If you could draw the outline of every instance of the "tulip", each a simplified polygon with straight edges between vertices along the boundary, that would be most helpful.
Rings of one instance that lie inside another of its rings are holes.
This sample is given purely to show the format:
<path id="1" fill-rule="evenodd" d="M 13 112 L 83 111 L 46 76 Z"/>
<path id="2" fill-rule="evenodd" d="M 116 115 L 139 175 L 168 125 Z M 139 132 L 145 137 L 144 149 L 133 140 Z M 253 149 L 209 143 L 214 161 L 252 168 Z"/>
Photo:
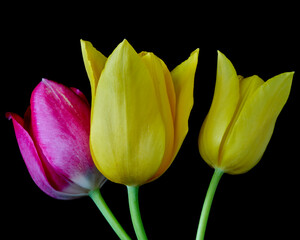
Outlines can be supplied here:
<path id="1" fill-rule="evenodd" d="M 193 103 L 193 88 L 199 50 L 195 50 L 187 60 L 170 72 L 164 62 L 151 52 L 142 52 L 138 54 L 125 39 L 117 47 L 108 58 L 95 49 L 90 42 L 81 41 L 82 50 L 84 62 L 91 86 L 92 96 L 91 125 L 90 147 L 94 162 L 100 171 L 111 181 L 127 185 L 130 211 L 132 220 L 138 240 L 146 240 L 147 238 L 141 219 L 138 201 L 138 190 L 140 186 L 156 179 L 166 171 L 174 159 L 188 131 L 188 119 Z"/>
<path id="2" fill-rule="evenodd" d="M 246 78 L 237 75 L 235 70 L 232 64 L 222 53 L 218 52 L 218 58 L 217 77 L 214 96 L 212 104 L 208 114 L 201 128 L 199 136 L 199 150 L 202 157 L 209 165 L 230 174 L 241 174 L 247 172 L 257 164 L 261 158 L 271 138 L 275 125 L 276 120 L 287 100 L 290 92 L 294 72 L 289 72 L 278 75 L 265 82 L 256 75 Z"/>
<path id="3" fill-rule="evenodd" d="M 289 72 L 277 75 L 265 82 L 256 75 L 246 78 L 238 76 L 231 62 L 220 52 L 218 52 L 217 78 L 216 82 L 214 95 L 211 107 L 201 128 L 199 136 L 199 150 L 202 157 L 215 170 L 209 186 L 202 210 L 197 233 L 196 240 L 200 240 L 204 239 L 205 231 L 209 213 L 216 189 L 223 173 L 236 174 L 241 174 L 246 172 L 253 168 L 260 160 L 271 138 L 275 125 L 276 120 L 287 100 L 290 92 L 294 72 Z"/>
<path id="4" fill-rule="evenodd" d="M 188 119 L 193 103 L 193 85 L 199 50 L 195 50 L 187 60 L 170 72 L 164 62 L 151 52 L 142 52 L 138 54 L 126 40 L 119 44 L 112 54 L 107 58 L 93 47 L 91 43 L 81 40 L 83 57 L 88 76 L 91 84 L 92 98 L 91 128 L 90 145 L 94 162 L 104 176 L 114 182 L 130 186 L 139 186 L 158 178 L 168 169 L 175 157 L 188 131 Z"/>
<path id="5" fill-rule="evenodd" d="M 51 197 L 58 199 L 73 199 L 88 195 L 90 191 L 100 188 L 105 181 L 104 176 L 98 171 L 93 162 L 89 149 L 90 115 L 90 107 L 84 95 L 77 89 L 67 87 L 49 80 L 43 79 L 34 90 L 31 96 L 30 106 L 28 108 L 23 119 L 15 113 L 6 113 L 7 117 L 12 120 L 18 144 L 22 155 L 28 170 L 33 180 L 40 189 Z"/>

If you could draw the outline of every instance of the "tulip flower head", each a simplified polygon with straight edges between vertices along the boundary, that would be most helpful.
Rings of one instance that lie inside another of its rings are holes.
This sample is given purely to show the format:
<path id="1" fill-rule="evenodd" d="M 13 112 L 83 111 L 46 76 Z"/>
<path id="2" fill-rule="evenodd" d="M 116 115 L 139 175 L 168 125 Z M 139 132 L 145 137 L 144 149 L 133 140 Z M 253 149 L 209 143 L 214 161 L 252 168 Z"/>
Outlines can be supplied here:
<path id="1" fill-rule="evenodd" d="M 98 189 L 104 183 L 105 179 L 103 175 L 97 170 L 92 160 L 89 148 L 90 116 L 90 107 L 84 95 L 77 89 L 67 87 L 49 80 L 44 79 L 34 90 L 31 96 L 30 106 L 28 108 L 23 119 L 15 113 L 7 113 L 6 116 L 13 121 L 14 128 L 18 144 L 25 163 L 32 178 L 41 190 L 50 196 L 59 199 L 72 199 L 88 195 L 91 190 Z"/>
<path id="2" fill-rule="evenodd" d="M 188 119 L 193 103 L 193 91 L 194 77 L 198 59 L 198 49 L 194 51 L 188 59 L 170 72 L 164 62 L 151 52 L 141 52 L 139 55 L 125 39 L 117 47 L 108 58 L 95 49 L 90 42 L 81 41 L 83 57 L 88 76 L 91 84 L 92 98 L 91 129 L 90 146 L 94 162 L 100 171 L 111 181 L 131 186 L 140 186 L 159 177 L 168 169 L 176 155 L 188 131 Z"/>
<path id="3" fill-rule="evenodd" d="M 275 125 L 276 120 L 287 100 L 290 92 L 293 76 L 293 72 L 284 73 L 276 76 L 265 82 L 256 75 L 246 78 L 237 75 L 235 70 L 232 64 L 222 53 L 218 52 L 217 78 L 214 95 L 211 107 L 207 116 L 201 128 L 199 136 L 199 150 L 202 157 L 210 166 L 231 174 L 239 174 L 247 172 L 257 164 L 261 158 L 271 138 Z"/>

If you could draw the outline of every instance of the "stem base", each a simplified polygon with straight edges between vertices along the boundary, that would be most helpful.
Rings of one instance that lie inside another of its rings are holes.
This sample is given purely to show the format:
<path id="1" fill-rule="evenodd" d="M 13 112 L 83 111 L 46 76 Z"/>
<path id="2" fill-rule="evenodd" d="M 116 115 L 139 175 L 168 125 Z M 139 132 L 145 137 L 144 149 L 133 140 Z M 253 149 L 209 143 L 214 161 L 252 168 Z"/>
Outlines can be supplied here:
<path id="1" fill-rule="evenodd" d="M 142 221 L 140 213 L 138 197 L 139 186 L 127 186 L 128 192 L 128 196 L 130 212 L 132 221 L 136 235 L 138 239 L 139 240 L 147 240 L 147 238 L 144 227 Z"/>

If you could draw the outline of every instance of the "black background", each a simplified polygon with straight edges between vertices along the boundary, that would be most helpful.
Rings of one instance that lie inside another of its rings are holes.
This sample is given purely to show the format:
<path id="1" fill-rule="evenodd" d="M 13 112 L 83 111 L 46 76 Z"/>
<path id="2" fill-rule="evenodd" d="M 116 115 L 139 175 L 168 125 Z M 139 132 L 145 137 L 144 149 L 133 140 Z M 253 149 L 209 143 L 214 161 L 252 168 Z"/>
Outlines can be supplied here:
<path id="1" fill-rule="evenodd" d="M 215 81 L 217 50 L 222 51 L 232 62 L 238 73 L 244 76 L 258 75 L 266 80 L 278 74 L 289 71 L 296 71 L 289 99 L 278 119 L 273 136 L 260 163 L 248 173 L 236 176 L 224 175 L 217 190 L 207 226 L 206 239 L 247 239 L 286 239 L 298 233 L 299 217 L 299 180 L 298 176 L 299 162 L 299 101 L 298 97 L 299 85 L 298 79 L 299 63 L 299 28 L 296 24 L 295 6 L 288 5 L 264 8 L 251 6 L 240 6 L 235 12 L 228 12 L 220 5 L 211 7 L 209 12 L 207 6 L 184 3 L 175 11 L 172 7 L 164 9 L 159 5 L 133 5 L 130 12 L 123 6 L 90 5 L 82 3 L 79 8 L 69 5 L 64 6 L 40 5 L 8 6 L 2 10 L 9 13 L 1 21 L 2 32 L 1 39 L 1 123 L 2 132 L 1 197 L 2 219 L 1 234 L 20 235 L 34 239 L 53 237 L 58 239 L 78 237 L 102 239 L 118 239 L 89 197 L 70 201 L 63 201 L 52 199 L 39 190 L 30 178 L 17 146 L 11 121 L 7 121 L 4 116 L 5 111 L 15 112 L 22 116 L 27 108 L 32 90 L 44 77 L 80 89 L 90 100 L 90 87 L 81 56 L 80 38 L 90 41 L 100 51 L 107 57 L 125 37 L 138 52 L 144 50 L 153 52 L 165 61 L 170 70 L 186 59 L 193 50 L 200 48 L 199 62 L 196 75 L 194 92 L 195 102 L 189 121 L 190 130 L 174 162 L 166 173 L 154 182 L 140 187 L 140 204 L 142 216 L 149 239 L 194 239 L 202 206 L 208 185 L 213 172 L 201 158 L 198 151 L 197 139 L 201 125 L 209 109 L 213 94 Z M 103 196 L 121 224 L 134 239 L 134 234 L 128 210 L 126 188 L 108 181 L 102 188 Z"/>

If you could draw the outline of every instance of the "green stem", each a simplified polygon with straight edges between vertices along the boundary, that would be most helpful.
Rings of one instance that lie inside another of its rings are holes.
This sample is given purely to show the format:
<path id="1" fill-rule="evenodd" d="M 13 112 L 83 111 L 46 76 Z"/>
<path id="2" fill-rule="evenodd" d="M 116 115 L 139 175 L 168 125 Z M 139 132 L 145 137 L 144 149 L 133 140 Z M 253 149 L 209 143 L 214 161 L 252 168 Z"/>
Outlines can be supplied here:
<path id="1" fill-rule="evenodd" d="M 203 240 L 204 238 L 207 222 L 212 203 L 215 193 L 216 189 L 221 178 L 224 172 L 221 170 L 216 168 L 212 177 L 206 196 L 203 206 L 200 218 L 198 229 L 197 233 L 196 240 Z"/>
<path id="2" fill-rule="evenodd" d="M 131 239 L 124 230 L 115 217 L 107 205 L 102 196 L 99 190 L 98 189 L 90 192 L 89 195 L 96 205 L 107 221 L 118 236 L 121 240 L 131 240 Z"/>
<path id="3" fill-rule="evenodd" d="M 142 221 L 140 213 L 138 197 L 139 186 L 127 186 L 128 192 L 128 196 L 130 212 L 132 221 L 136 235 L 138 239 L 139 240 L 147 240 L 147 238 L 144 227 Z"/>

